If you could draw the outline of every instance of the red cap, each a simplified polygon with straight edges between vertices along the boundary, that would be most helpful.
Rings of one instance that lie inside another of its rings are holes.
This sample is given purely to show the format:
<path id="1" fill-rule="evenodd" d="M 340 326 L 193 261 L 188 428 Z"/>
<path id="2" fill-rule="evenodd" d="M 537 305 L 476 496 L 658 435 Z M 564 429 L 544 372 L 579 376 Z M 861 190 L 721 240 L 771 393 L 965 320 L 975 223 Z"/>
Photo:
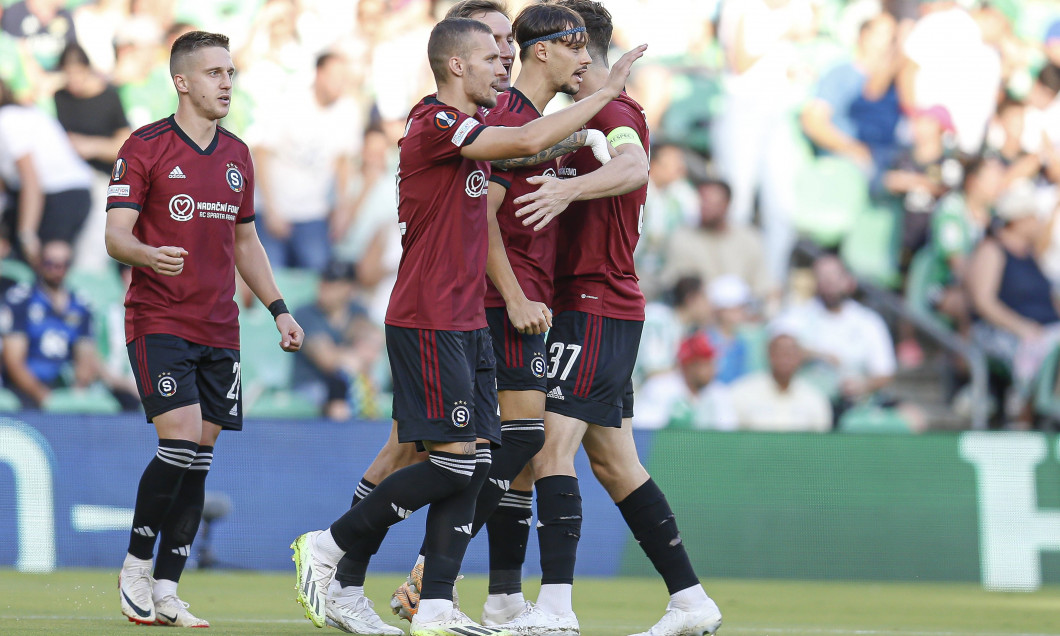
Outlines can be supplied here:
<path id="1" fill-rule="evenodd" d="M 927 108 L 920 109 L 915 113 L 919 116 L 932 118 L 945 130 L 951 132 L 955 132 L 955 125 L 948 109 L 941 105 L 934 105 Z"/>
<path id="2" fill-rule="evenodd" d="M 679 364 L 684 365 L 696 359 L 710 359 L 714 358 L 716 352 L 709 339 L 703 332 L 698 332 L 683 340 L 680 345 L 677 356 Z"/>

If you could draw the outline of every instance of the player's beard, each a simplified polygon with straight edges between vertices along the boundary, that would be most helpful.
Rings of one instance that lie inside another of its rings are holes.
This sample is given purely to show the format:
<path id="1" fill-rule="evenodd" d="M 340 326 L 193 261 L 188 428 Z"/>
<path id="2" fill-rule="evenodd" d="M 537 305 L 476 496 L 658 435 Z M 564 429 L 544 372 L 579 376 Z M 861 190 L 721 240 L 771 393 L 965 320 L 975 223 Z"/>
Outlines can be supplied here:
<path id="1" fill-rule="evenodd" d="M 557 92 L 572 96 L 576 95 L 580 92 L 581 86 L 568 83 L 562 84 Z"/>
<path id="2" fill-rule="evenodd" d="M 496 107 L 497 101 L 497 96 L 491 83 L 485 87 L 483 91 L 473 93 L 471 97 L 474 104 L 479 107 L 489 109 Z M 470 86 L 476 86 L 478 83 L 478 78 L 476 73 L 473 71 L 469 73 L 468 79 Z"/>

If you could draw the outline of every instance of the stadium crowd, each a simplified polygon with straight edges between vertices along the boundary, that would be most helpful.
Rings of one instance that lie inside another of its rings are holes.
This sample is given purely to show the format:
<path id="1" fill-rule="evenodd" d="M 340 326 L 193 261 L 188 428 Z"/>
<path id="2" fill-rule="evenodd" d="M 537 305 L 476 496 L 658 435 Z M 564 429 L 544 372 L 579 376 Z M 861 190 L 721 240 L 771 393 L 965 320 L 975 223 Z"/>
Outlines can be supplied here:
<path id="1" fill-rule="evenodd" d="M 988 355 L 995 426 L 1024 428 L 1042 423 L 1041 394 L 1055 397 L 1056 355 L 1060 323 L 1054 291 L 1060 283 L 1060 196 L 1060 3 L 1047 0 L 665 0 L 606 0 L 615 20 L 617 49 L 645 41 L 651 45 L 628 90 L 644 107 L 652 132 L 649 192 L 636 264 L 649 303 L 637 374 L 637 426 L 732 430 L 831 431 L 874 427 L 918 431 L 938 425 L 930 409 L 903 394 L 895 378 L 918 369 L 945 368 L 945 398 L 967 427 L 967 363 L 928 344 L 917 327 L 927 322 Z M 258 229 L 288 303 L 306 332 L 306 344 L 292 364 L 275 348 L 272 318 L 243 293 L 243 397 L 251 415 L 381 418 L 388 414 L 389 373 L 383 353 L 382 322 L 401 252 L 394 193 L 397 147 L 410 106 L 432 86 L 425 50 L 428 32 L 451 3 L 421 0 L 276 0 L 97 0 L 0 1 L 0 176 L 3 180 L 3 407 L 72 410 L 139 409 L 122 338 L 122 299 L 128 279 L 103 250 L 104 200 L 116 152 L 133 129 L 171 114 L 176 104 L 167 65 L 168 48 L 179 35 L 201 27 L 230 35 L 238 74 L 231 113 L 222 124 L 249 143 L 256 163 Z M 858 293 L 867 284 L 902 296 L 907 313 L 881 312 Z"/>

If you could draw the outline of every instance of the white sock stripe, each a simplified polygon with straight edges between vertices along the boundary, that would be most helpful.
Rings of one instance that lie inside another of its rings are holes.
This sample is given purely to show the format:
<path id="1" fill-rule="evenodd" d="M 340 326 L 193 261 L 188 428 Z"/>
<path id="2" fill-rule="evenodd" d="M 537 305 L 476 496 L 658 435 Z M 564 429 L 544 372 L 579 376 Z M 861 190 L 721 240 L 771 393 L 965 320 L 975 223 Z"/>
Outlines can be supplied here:
<path id="1" fill-rule="evenodd" d="M 159 453 L 156 453 L 156 457 L 160 460 L 164 462 L 180 468 L 186 469 L 190 467 L 191 463 L 190 458 L 186 461 L 182 460 L 174 460 L 164 456 Z"/>
<path id="2" fill-rule="evenodd" d="M 501 425 L 501 430 L 529 430 L 544 429 L 544 419 L 521 419 L 507 421 Z"/>
<path id="3" fill-rule="evenodd" d="M 361 497 L 365 497 L 372 492 L 372 488 L 364 485 L 363 483 L 359 483 L 355 490 L 355 494 Z"/>
<path id="4" fill-rule="evenodd" d="M 506 427 L 502 428 L 502 436 L 504 432 L 524 431 L 544 431 L 544 426 L 542 425 L 540 426 L 514 426 Z"/>
<path id="5" fill-rule="evenodd" d="M 505 493 L 500 500 L 499 505 L 503 505 L 511 507 L 519 507 L 532 508 L 532 498 L 529 497 L 513 496 L 509 493 Z"/>
<path id="6" fill-rule="evenodd" d="M 157 452 L 176 456 L 181 455 L 193 458 L 197 455 L 197 451 L 189 449 L 160 446 L 157 448 Z"/>
<path id="7" fill-rule="evenodd" d="M 473 459 L 465 462 L 453 462 L 452 464 L 441 461 L 436 461 L 436 458 L 432 457 L 430 461 L 440 468 L 454 473 L 466 476 L 472 476 L 474 472 L 475 462 Z"/>
<path id="8" fill-rule="evenodd" d="M 459 467 L 473 469 L 476 461 L 476 457 L 469 457 L 465 459 L 459 459 L 430 455 L 430 461 L 440 466 L 446 466 Z"/>

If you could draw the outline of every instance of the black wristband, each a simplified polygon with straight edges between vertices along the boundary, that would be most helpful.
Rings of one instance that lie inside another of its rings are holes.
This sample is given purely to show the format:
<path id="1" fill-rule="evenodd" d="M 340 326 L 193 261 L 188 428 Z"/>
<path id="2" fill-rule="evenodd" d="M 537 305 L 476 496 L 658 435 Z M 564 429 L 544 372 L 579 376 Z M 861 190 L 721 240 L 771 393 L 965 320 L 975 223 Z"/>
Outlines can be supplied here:
<path id="1" fill-rule="evenodd" d="M 271 303 L 268 307 L 268 309 L 274 319 L 283 314 L 290 313 L 283 299 L 281 298 Z"/>

